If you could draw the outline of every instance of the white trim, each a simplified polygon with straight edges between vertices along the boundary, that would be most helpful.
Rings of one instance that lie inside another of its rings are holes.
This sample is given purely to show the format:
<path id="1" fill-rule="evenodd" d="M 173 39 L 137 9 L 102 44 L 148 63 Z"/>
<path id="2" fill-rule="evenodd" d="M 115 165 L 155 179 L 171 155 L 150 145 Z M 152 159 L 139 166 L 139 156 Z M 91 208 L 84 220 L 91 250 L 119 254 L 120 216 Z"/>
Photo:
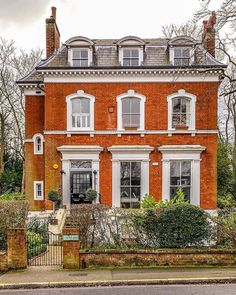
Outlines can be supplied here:
<path id="1" fill-rule="evenodd" d="M 34 135 L 32 139 L 32 140 L 34 144 L 34 155 L 43 155 L 44 151 L 44 138 L 42 134 L 38 133 Z M 41 139 L 41 147 L 39 151 L 36 149 L 37 145 L 36 141 L 38 137 Z"/>
<path id="2" fill-rule="evenodd" d="M 184 75 L 180 73 L 176 70 L 176 72 L 172 75 L 165 76 L 151 75 L 141 75 L 139 76 L 135 73 L 138 71 L 134 70 L 130 75 L 125 76 L 117 76 L 120 74 L 116 74 L 114 70 L 113 75 L 107 75 L 103 74 L 96 76 L 93 75 L 93 72 L 90 72 L 91 76 L 86 76 L 86 72 L 82 73 L 78 73 L 78 75 L 74 76 L 73 75 L 69 76 L 45 76 L 44 81 L 46 83 L 84 83 L 82 82 L 91 83 L 122 83 L 122 82 L 126 83 L 135 82 L 140 83 L 167 82 L 171 82 L 175 83 L 180 82 L 219 82 L 219 74 L 215 75 L 210 75 L 202 73 L 200 76 Z"/>
<path id="3" fill-rule="evenodd" d="M 218 134 L 218 130 L 145 130 L 141 131 L 137 130 L 119 130 L 121 131 L 113 130 L 104 130 L 84 131 L 76 131 L 56 130 L 45 130 L 44 133 L 46 135 L 55 135 L 59 134 L 60 135 L 64 135 L 68 134 L 75 135 L 84 134 L 89 135 L 93 134 L 94 135 L 98 134 L 105 135 L 114 135 L 123 134 L 121 135 L 130 134 L 148 134 L 146 135 L 153 134 L 167 134 L 165 135 L 172 134 L 170 135 L 179 134 Z M 32 142 L 32 140 L 30 139 L 25 139 L 25 142 Z"/>
<path id="4" fill-rule="evenodd" d="M 173 106 L 172 102 L 174 98 L 179 97 L 185 97 L 189 99 L 190 99 L 190 124 L 188 130 L 192 130 L 195 131 L 195 125 L 196 107 L 196 96 L 190 93 L 188 93 L 183 89 L 179 89 L 177 93 L 174 93 L 170 95 L 169 94 L 167 98 L 168 106 L 168 130 L 176 130 L 176 129 L 172 127 L 172 116 Z"/>
<path id="5" fill-rule="evenodd" d="M 67 131 L 85 131 L 83 130 L 89 131 L 93 131 L 94 129 L 94 109 L 95 97 L 91 95 L 86 93 L 82 90 L 78 90 L 77 93 L 71 94 L 66 97 L 67 111 Z M 72 111 L 72 107 L 71 100 L 77 98 L 85 98 L 89 99 L 90 103 L 90 127 L 88 128 L 83 128 L 85 127 L 78 128 L 72 127 L 71 117 Z"/>
<path id="6" fill-rule="evenodd" d="M 158 148 L 162 155 L 162 200 L 170 200 L 170 161 L 175 160 L 191 160 L 191 182 L 192 186 L 191 195 L 191 204 L 195 205 L 200 206 L 200 159 L 201 161 L 200 155 L 206 148 L 200 145 L 163 145 Z"/>
<path id="7" fill-rule="evenodd" d="M 194 46 L 190 45 L 186 46 L 177 45 L 170 47 L 169 51 L 170 61 L 170 62 L 173 66 L 174 65 L 175 51 L 176 48 L 188 48 L 189 50 L 189 57 L 190 55 L 189 65 L 190 65 L 194 64 L 195 58 L 195 50 Z"/>
<path id="8" fill-rule="evenodd" d="M 115 145 L 108 148 L 108 149 L 112 154 L 112 207 L 120 207 L 120 161 L 141 161 L 141 199 L 147 194 L 149 193 L 149 169 L 150 161 L 149 156 L 150 152 L 154 150 L 154 148 L 150 146 L 146 145 L 142 145 L 136 146 L 132 145 L 128 146 L 115 146 Z"/>
<path id="9" fill-rule="evenodd" d="M 62 177 L 62 186 L 63 190 L 62 193 L 63 205 L 71 206 L 70 193 L 70 161 L 73 160 L 91 160 L 92 162 L 92 171 L 96 170 L 97 171 L 96 178 L 96 187 L 94 187 L 94 177 L 92 177 L 93 185 L 94 189 L 99 193 L 99 189 L 100 185 L 99 183 L 100 173 L 100 162 L 99 155 L 102 150 L 103 152 L 103 148 L 99 146 L 77 146 L 65 145 L 57 148 L 58 151 L 61 152 L 62 156 L 62 171 L 64 171 L 64 173 Z"/>
<path id="10" fill-rule="evenodd" d="M 34 200 L 38 200 L 36 201 L 40 200 L 38 201 L 44 200 L 44 182 L 42 181 L 34 181 Z M 38 184 L 41 185 L 42 195 L 40 196 L 37 195 L 37 186 Z"/>
<path id="11" fill-rule="evenodd" d="M 45 96 L 45 92 L 41 90 L 37 89 L 34 90 L 30 89 L 24 89 L 24 91 L 23 91 L 25 96 Z M 36 93 L 39 92 L 41 93 Z"/>
<path id="12" fill-rule="evenodd" d="M 145 106 L 146 98 L 144 95 L 137 93 L 136 94 L 134 90 L 128 90 L 128 92 L 126 93 L 120 94 L 122 95 L 117 96 L 116 100 L 117 102 L 117 126 L 118 132 L 120 131 L 124 131 L 125 129 L 123 128 L 122 119 L 122 99 L 127 98 L 138 98 L 140 101 L 140 127 L 136 130 L 141 131 L 145 129 Z"/>

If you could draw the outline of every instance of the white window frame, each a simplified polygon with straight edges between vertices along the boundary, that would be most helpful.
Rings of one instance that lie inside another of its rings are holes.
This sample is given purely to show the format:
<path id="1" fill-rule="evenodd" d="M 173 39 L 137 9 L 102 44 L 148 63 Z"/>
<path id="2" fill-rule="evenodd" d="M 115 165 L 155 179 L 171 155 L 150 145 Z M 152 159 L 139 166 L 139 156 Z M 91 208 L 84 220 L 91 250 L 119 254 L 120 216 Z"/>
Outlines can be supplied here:
<path id="1" fill-rule="evenodd" d="M 140 47 L 136 46 L 138 47 L 134 46 L 136 47 L 124 46 L 125 47 L 120 46 L 119 49 L 119 62 L 121 66 L 124 66 L 123 61 L 124 54 L 124 50 L 128 49 L 129 50 L 135 49 L 139 51 L 139 61 L 138 66 L 141 66 L 143 63 L 143 46 Z M 135 66 L 131 66 L 129 67 L 134 67 L 135 69 Z"/>
<path id="2" fill-rule="evenodd" d="M 144 194 L 149 194 L 149 181 L 150 157 L 150 153 L 154 148 L 150 146 L 145 146 L 139 145 L 141 146 L 112 146 L 107 149 L 112 153 L 112 207 L 116 207 L 120 208 L 120 162 L 141 162 L 141 194 L 140 201 L 146 195 Z"/>
<path id="3" fill-rule="evenodd" d="M 187 161 L 187 160 L 191 161 L 191 190 L 190 203 L 197 206 L 200 206 L 200 164 L 201 160 L 200 155 L 206 148 L 204 146 L 196 145 L 163 145 L 158 148 L 162 155 L 162 200 L 170 200 L 170 162 L 173 161 Z"/>
<path id="4" fill-rule="evenodd" d="M 127 98 L 135 98 L 140 99 L 140 127 L 136 130 L 141 131 L 145 130 L 145 106 L 146 98 L 144 95 L 136 93 L 135 92 L 134 90 L 128 90 L 128 92 L 126 93 L 120 94 L 122 95 L 117 96 L 116 100 L 117 102 L 117 130 L 119 131 L 123 131 L 126 129 L 124 128 L 123 128 L 122 109 L 122 99 Z"/>
<path id="5" fill-rule="evenodd" d="M 94 131 L 94 109 L 95 97 L 91 95 L 86 93 L 82 90 L 80 90 L 76 92 L 78 93 L 71 94 L 66 97 L 67 111 L 67 131 Z M 72 100 L 78 98 L 85 98 L 89 99 L 90 103 L 90 127 L 72 127 Z"/>
<path id="6" fill-rule="evenodd" d="M 37 133 L 37 135 L 36 133 L 33 137 L 34 149 L 34 155 L 43 155 L 44 151 L 44 138 L 42 134 Z M 37 138 L 40 138 L 41 140 L 41 146 L 39 151 L 37 148 Z"/>
<path id="7" fill-rule="evenodd" d="M 44 200 L 44 182 L 42 181 L 34 181 L 34 200 L 38 200 L 36 201 L 40 200 L 38 201 Z M 37 187 L 38 185 L 42 185 L 41 186 L 42 195 L 40 196 L 38 196 L 38 192 Z"/>
<path id="8" fill-rule="evenodd" d="M 175 54 L 175 48 L 189 48 L 190 59 L 189 60 L 189 66 L 193 64 L 194 64 L 195 60 L 195 53 L 194 55 L 195 50 L 193 46 L 171 46 L 169 50 L 170 63 L 173 65 L 176 65 L 174 64 Z"/>
<path id="9" fill-rule="evenodd" d="M 93 59 L 93 52 L 92 47 L 69 47 L 68 50 L 68 61 L 70 66 L 73 66 L 73 51 L 80 50 L 87 50 L 88 52 L 88 66 L 86 67 L 90 67 L 92 65 Z"/>
<path id="10" fill-rule="evenodd" d="M 180 89 L 177 93 L 172 94 L 167 97 L 168 107 L 168 130 L 176 130 L 176 128 L 173 128 L 172 125 L 173 104 L 173 99 L 178 97 L 182 97 L 186 98 L 190 100 L 190 120 L 188 128 L 188 130 L 195 130 L 196 112 L 196 96 L 190 93 L 187 93 L 184 89 Z"/>

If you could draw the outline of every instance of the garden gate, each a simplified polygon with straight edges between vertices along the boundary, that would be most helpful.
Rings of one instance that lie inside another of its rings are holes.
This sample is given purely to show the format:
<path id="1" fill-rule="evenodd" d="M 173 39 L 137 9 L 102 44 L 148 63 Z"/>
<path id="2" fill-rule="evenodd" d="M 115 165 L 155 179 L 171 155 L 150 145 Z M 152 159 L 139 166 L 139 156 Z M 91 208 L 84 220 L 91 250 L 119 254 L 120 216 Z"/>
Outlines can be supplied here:
<path id="1" fill-rule="evenodd" d="M 27 238 L 27 247 L 28 265 L 33 266 L 42 266 L 63 265 L 63 249 L 62 234 L 55 234 L 49 231 L 39 232 L 41 233 L 35 233 L 28 231 Z"/>

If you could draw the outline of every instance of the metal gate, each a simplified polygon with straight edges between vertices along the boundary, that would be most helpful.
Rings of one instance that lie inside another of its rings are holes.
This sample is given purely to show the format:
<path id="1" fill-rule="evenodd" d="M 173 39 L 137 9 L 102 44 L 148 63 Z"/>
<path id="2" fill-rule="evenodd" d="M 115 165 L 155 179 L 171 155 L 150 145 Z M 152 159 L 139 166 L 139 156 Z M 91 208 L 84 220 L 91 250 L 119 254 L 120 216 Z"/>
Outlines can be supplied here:
<path id="1" fill-rule="evenodd" d="M 33 266 L 44 266 L 63 265 L 63 251 L 62 238 L 62 234 L 55 234 L 49 231 L 41 232 L 43 233 L 36 233 L 28 231 L 27 236 L 27 247 L 28 265 Z"/>

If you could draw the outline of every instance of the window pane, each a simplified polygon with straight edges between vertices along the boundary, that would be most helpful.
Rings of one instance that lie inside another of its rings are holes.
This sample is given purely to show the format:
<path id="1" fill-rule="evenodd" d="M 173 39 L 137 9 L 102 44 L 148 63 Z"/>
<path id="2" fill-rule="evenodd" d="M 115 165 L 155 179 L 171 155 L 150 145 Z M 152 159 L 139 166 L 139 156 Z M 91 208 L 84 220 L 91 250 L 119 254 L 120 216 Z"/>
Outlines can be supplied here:
<path id="1" fill-rule="evenodd" d="M 130 162 L 121 162 L 121 167 L 120 171 L 121 175 L 120 174 L 121 181 L 121 185 L 130 185 Z"/>
<path id="2" fill-rule="evenodd" d="M 73 59 L 79 59 L 80 57 L 80 50 L 72 50 L 73 55 Z"/>
<path id="3" fill-rule="evenodd" d="M 131 162 L 131 185 L 141 185 L 141 163 L 139 162 Z"/>
<path id="4" fill-rule="evenodd" d="M 175 48 L 174 51 L 174 57 L 177 58 L 181 58 L 181 48 Z"/>
<path id="5" fill-rule="evenodd" d="M 90 103 L 89 99 L 85 98 L 81 99 L 81 104 L 82 104 L 81 108 L 81 112 L 84 113 L 89 113 L 90 111 Z"/>
<path id="6" fill-rule="evenodd" d="M 131 125 L 131 115 L 127 114 L 123 114 L 125 115 L 122 115 L 122 123 L 123 127 L 130 127 Z"/>
<path id="7" fill-rule="evenodd" d="M 182 164 L 181 171 L 181 185 L 190 185 L 191 183 L 191 162 L 189 161 L 184 161 L 180 163 Z"/>
<path id="8" fill-rule="evenodd" d="M 171 199 L 176 196 L 177 190 L 180 188 L 176 187 L 170 187 L 170 197 Z"/>
<path id="9" fill-rule="evenodd" d="M 80 62 L 78 66 L 84 67 L 88 67 L 88 60 L 84 59 L 86 60 L 79 60 L 79 62 Z"/>
<path id="10" fill-rule="evenodd" d="M 190 197 L 191 193 L 191 188 L 189 187 L 184 187 L 182 188 L 184 193 L 184 199 L 189 202 L 190 202 L 191 196 Z"/>
<path id="11" fill-rule="evenodd" d="M 88 169 L 92 168 L 92 162 L 90 161 L 71 161 L 71 168 L 75 168 L 79 169 L 83 168 L 83 169 L 87 168 L 86 169 L 90 168 Z"/>
<path id="12" fill-rule="evenodd" d="M 80 56 L 82 59 L 88 59 L 88 50 L 81 50 L 80 53 L 81 53 Z"/>
<path id="13" fill-rule="evenodd" d="M 134 57 L 138 58 L 139 56 L 139 50 L 138 49 L 135 49 L 131 50 L 131 56 Z"/>
<path id="14" fill-rule="evenodd" d="M 170 181 L 171 185 L 180 185 L 180 161 L 171 161 L 170 166 Z"/>
<path id="15" fill-rule="evenodd" d="M 191 57 L 190 56 L 190 52 L 189 48 L 183 48 L 182 51 L 182 57 L 187 58 Z"/>
<path id="16" fill-rule="evenodd" d="M 80 113 L 81 111 L 81 104 L 80 99 L 73 99 L 72 102 L 72 113 Z"/>
<path id="17" fill-rule="evenodd" d="M 123 57 L 127 57 L 127 58 L 131 57 L 131 50 L 127 49 L 124 49 L 123 52 Z"/>
<path id="18" fill-rule="evenodd" d="M 131 101 L 131 113 L 138 114 L 140 113 L 140 100 L 135 98 L 132 98 Z"/>
<path id="19" fill-rule="evenodd" d="M 131 64 L 131 60 L 126 58 L 124 59 L 123 60 L 123 66 L 130 66 Z"/>
<path id="20" fill-rule="evenodd" d="M 139 59 L 138 59 L 134 58 L 136 59 L 131 59 L 131 60 L 130 63 L 131 61 L 131 66 L 138 66 L 139 64 Z"/>
<path id="21" fill-rule="evenodd" d="M 124 99 L 122 99 L 122 113 L 125 114 L 129 114 L 131 112 L 131 108 L 130 99 L 128 98 Z"/>
<path id="22" fill-rule="evenodd" d="M 134 114 L 130 115 L 131 122 L 130 123 L 130 127 L 140 127 L 140 115 L 132 115 Z"/>
<path id="23" fill-rule="evenodd" d="M 75 116 L 72 116 L 72 127 L 76 127 L 75 124 L 75 120 L 76 120 Z"/>
<path id="24" fill-rule="evenodd" d="M 173 108 L 173 112 L 175 113 L 179 113 L 181 109 L 181 99 L 179 98 L 175 98 L 172 100 Z"/>

